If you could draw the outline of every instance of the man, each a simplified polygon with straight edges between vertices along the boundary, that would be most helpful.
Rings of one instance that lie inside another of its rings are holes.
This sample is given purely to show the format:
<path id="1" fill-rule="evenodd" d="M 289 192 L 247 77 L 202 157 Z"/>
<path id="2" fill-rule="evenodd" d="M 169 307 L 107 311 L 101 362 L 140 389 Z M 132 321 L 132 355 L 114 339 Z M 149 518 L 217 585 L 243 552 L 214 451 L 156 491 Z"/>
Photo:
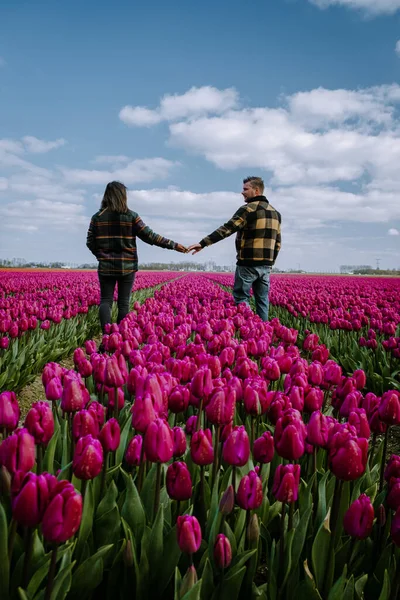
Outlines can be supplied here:
<path id="1" fill-rule="evenodd" d="M 270 272 L 275 262 L 281 247 L 281 214 L 274 209 L 264 195 L 264 183 L 261 177 L 250 176 L 244 179 L 242 194 L 246 203 L 239 208 L 229 221 L 204 238 L 197 244 L 191 246 L 187 249 L 195 255 L 205 247 L 215 243 L 237 232 L 236 240 L 237 262 L 233 292 L 234 299 L 237 305 L 242 302 L 249 303 L 251 287 L 254 294 L 256 306 L 256 311 L 263 321 L 268 321 Z"/>

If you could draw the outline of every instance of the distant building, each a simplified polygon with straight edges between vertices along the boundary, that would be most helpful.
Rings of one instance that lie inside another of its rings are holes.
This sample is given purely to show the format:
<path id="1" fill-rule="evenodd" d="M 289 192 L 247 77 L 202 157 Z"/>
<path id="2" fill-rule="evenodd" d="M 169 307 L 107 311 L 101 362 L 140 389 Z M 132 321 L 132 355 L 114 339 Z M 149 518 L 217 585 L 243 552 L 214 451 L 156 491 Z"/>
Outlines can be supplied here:
<path id="1" fill-rule="evenodd" d="M 369 265 L 341 265 L 340 268 L 340 273 L 343 274 L 352 274 L 355 272 L 371 270 L 373 268 Z"/>

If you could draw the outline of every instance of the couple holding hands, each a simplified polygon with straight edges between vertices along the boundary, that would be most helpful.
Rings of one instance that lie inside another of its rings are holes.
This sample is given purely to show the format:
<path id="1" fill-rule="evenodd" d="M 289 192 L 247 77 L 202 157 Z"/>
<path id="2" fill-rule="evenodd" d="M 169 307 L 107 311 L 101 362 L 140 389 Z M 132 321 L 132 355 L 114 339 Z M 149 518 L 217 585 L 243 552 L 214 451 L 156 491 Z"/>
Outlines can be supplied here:
<path id="1" fill-rule="evenodd" d="M 186 253 L 196 254 L 205 248 L 237 232 L 236 241 L 237 262 L 233 292 L 233 296 L 236 304 L 243 302 L 249 303 L 251 289 L 253 289 L 257 313 L 265 322 L 268 318 L 270 273 L 281 247 L 281 215 L 269 202 L 264 195 L 264 183 L 261 177 L 250 176 L 244 179 L 242 193 L 245 202 L 226 223 L 198 242 L 188 247 L 184 246 L 153 232 L 142 220 L 138 214 L 127 207 L 127 187 L 118 181 L 107 184 L 99 211 L 92 217 L 87 236 L 87 246 L 98 260 L 98 273 L 101 296 L 99 314 L 103 333 L 106 325 L 111 322 L 111 311 L 115 286 L 118 281 L 118 323 L 128 314 L 130 297 L 138 264 L 136 237 L 149 244 Z"/>

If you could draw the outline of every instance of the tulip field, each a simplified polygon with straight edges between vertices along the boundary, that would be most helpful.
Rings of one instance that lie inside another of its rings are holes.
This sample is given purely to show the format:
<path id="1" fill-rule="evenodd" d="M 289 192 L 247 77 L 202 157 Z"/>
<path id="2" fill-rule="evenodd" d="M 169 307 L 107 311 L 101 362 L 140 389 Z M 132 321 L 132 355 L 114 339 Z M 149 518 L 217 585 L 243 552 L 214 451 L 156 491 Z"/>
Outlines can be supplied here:
<path id="1" fill-rule="evenodd" d="M 400 279 L 272 275 L 269 322 L 263 322 L 247 304 L 235 305 L 231 294 L 232 274 L 139 273 L 135 282 L 131 313 L 119 324 L 110 325 L 99 346 L 97 275 L 89 272 L 0 273 L 0 600 L 118 600 L 133 599 L 209 600 L 397 600 L 400 596 Z M 22 417 L 17 393 L 40 372 L 43 394 Z M 74 368 L 62 367 L 57 361 L 71 353 Z"/>

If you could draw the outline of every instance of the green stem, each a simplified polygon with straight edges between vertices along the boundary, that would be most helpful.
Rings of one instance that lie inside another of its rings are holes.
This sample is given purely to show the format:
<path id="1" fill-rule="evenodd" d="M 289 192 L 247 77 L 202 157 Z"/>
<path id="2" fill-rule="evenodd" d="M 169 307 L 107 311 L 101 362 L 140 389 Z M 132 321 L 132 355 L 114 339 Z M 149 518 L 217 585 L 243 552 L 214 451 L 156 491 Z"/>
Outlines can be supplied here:
<path id="1" fill-rule="evenodd" d="M 115 387 L 114 390 L 114 416 L 118 421 L 119 409 L 119 404 L 118 397 L 119 399 L 118 392 L 119 391 L 118 387 Z"/>
<path id="2" fill-rule="evenodd" d="M 280 544 L 279 567 L 279 579 L 282 585 L 284 577 L 284 562 L 285 546 L 284 542 L 285 536 L 285 513 L 286 505 L 284 502 L 282 505 L 282 511 L 280 523 Z"/>
<path id="3" fill-rule="evenodd" d="M 201 425 L 201 421 L 203 409 L 203 398 L 201 398 L 198 412 L 197 419 L 196 427 L 196 431 L 197 433 L 200 429 Z"/>
<path id="4" fill-rule="evenodd" d="M 234 496 L 236 496 L 236 466 L 233 466 L 232 469 L 232 485 L 234 493 Z"/>
<path id="5" fill-rule="evenodd" d="M 36 469 L 37 475 L 39 475 L 42 473 L 43 469 L 43 447 L 40 443 L 37 447 L 37 471 Z"/>
<path id="6" fill-rule="evenodd" d="M 330 583 L 328 579 L 328 575 L 331 563 L 333 559 L 334 545 L 337 521 L 339 513 L 341 496 L 343 484 L 343 481 L 336 478 L 331 510 L 330 521 L 330 532 L 331 530 L 330 539 L 328 553 L 325 569 L 323 587 L 323 598 L 327 597 L 329 593 L 329 587 Z"/>
<path id="7" fill-rule="evenodd" d="M 212 478 L 213 485 L 215 484 L 219 463 L 218 465 L 219 454 L 218 449 L 219 451 L 220 433 L 220 429 L 221 429 L 220 425 L 217 425 L 216 428 L 215 438 L 214 455 Z"/>
<path id="8" fill-rule="evenodd" d="M 388 441 L 389 433 L 390 426 L 388 425 L 385 433 L 383 450 L 381 463 L 380 478 L 379 490 L 378 493 L 382 492 L 383 487 L 384 477 L 384 472 L 386 461 L 386 457 Z"/>
<path id="9" fill-rule="evenodd" d="M 50 600 L 52 594 L 54 578 L 56 569 L 58 547 L 56 546 L 55 546 L 52 551 L 50 567 L 49 567 L 47 587 L 46 588 L 45 599 L 43 600 Z"/>
<path id="10" fill-rule="evenodd" d="M 82 480 L 81 485 L 81 493 L 83 502 L 84 502 L 87 486 L 88 481 L 86 480 Z M 101 499 L 102 497 L 102 493 L 100 497 Z"/>
<path id="11" fill-rule="evenodd" d="M 101 475 L 100 494 L 100 499 L 103 497 L 105 488 L 106 476 L 108 460 L 108 452 L 104 452 L 104 457 L 102 471 Z"/>
<path id="12" fill-rule="evenodd" d="M 289 505 L 289 512 L 288 527 L 288 531 L 291 531 L 293 528 L 293 522 L 294 512 L 295 502 L 290 502 Z"/>
<path id="13" fill-rule="evenodd" d="M 139 494 L 140 494 L 142 487 L 143 483 L 144 471 L 145 467 L 144 454 L 144 439 L 142 438 L 141 454 L 140 459 L 139 471 L 138 473 L 137 486 Z"/>
<path id="14" fill-rule="evenodd" d="M 153 518 L 155 519 L 159 508 L 160 502 L 161 479 L 162 465 L 162 464 L 157 462 L 156 481 L 154 504 Z"/>
<path id="15" fill-rule="evenodd" d="M 22 588 L 26 590 L 28 583 L 29 567 L 31 559 L 33 548 L 33 528 L 29 527 L 26 530 L 25 551 L 23 569 L 22 584 Z"/>
<path id="16" fill-rule="evenodd" d="M 13 519 L 12 519 L 10 527 L 10 530 L 8 544 L 8 550 L 9 562 L 11 565 L 11 563 L 13 552 L 16 537 L 17 529 L 17 521 Z"/>

